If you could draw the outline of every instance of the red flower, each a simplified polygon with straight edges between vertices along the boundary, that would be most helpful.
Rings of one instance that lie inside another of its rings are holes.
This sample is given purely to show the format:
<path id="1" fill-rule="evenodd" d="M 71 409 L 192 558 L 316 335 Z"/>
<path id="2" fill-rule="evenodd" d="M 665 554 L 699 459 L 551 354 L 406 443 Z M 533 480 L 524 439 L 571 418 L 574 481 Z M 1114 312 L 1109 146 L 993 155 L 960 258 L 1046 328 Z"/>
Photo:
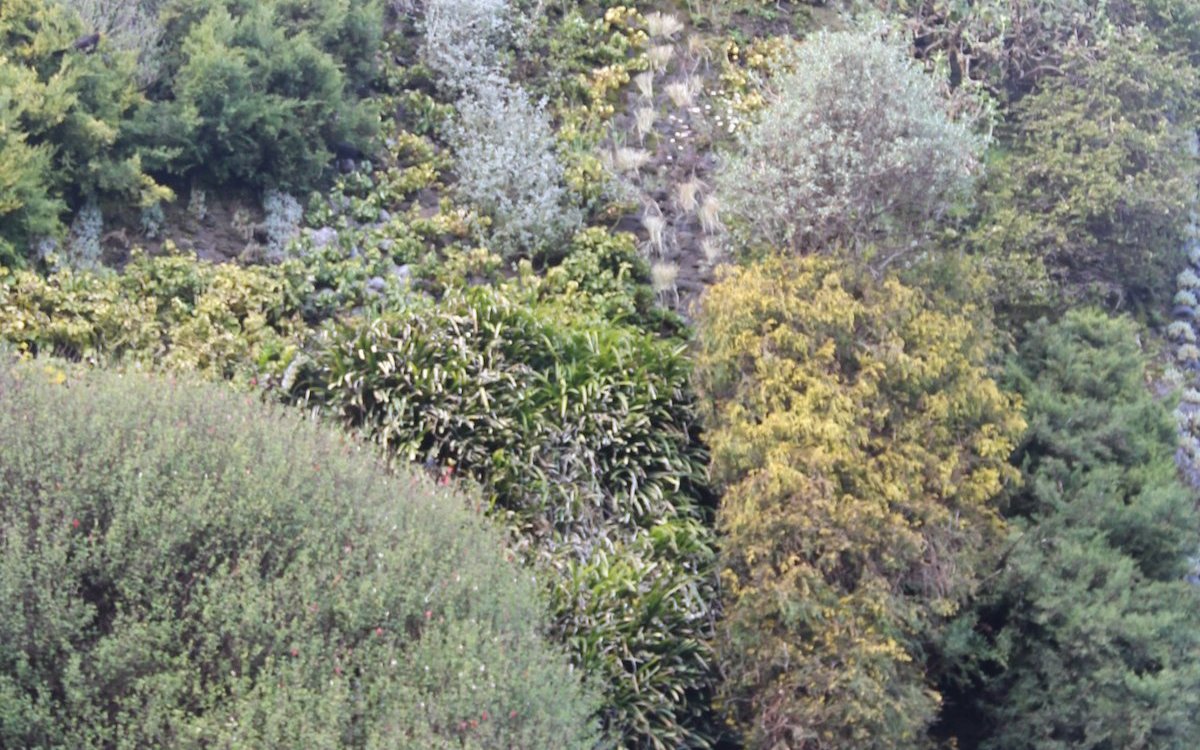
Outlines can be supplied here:
<path id="1" fill-rule="evenodd" d="M 71 524 L 73 529 L 78 529 L 80 525 L 80 521 L 77 518 L 72 520 Z"/>
<path id="2" fill-rule="evenodd" d="M 510 712 L 510 719 L 516 718 L 517 714 L 517 711 L 513 710 L 511 711 Z"/>
<path id="3" fill-rule="evenodd" d="M 378 626 L 375 630 L 375 634 L 380 637 L 383 636 L 384 632 L 383 628 Z"/>
<path id="4" fill-rule="evenodd" d="M 432 615 L 432 611 L 430 610 L 426 610 L 424 614 L 425 618 L 427 619 L 431 619 Z"/>
<path id="5" fill-rule="evenodd" d="M 488 720 L 488 714 L 485 710 L 482 714 L 481 718 L 484 722 Z"/>
<path id="6" fill-rule="evenodd" d="M 298 657 L 299 652 L 297 648 L 292 648 L 290 651 L 291 656 L 294 657 Z"/>

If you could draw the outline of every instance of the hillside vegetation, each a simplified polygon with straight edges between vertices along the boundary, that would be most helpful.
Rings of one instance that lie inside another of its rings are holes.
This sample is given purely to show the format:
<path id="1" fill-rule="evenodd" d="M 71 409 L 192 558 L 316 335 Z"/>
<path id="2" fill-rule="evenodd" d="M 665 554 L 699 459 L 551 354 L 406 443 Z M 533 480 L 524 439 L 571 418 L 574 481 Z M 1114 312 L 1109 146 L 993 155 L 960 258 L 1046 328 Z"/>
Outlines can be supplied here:
<path id="1" fill-rule="evenodd" d="M 1200 745 L 1200 588 L 1200 241 L 1198 237 L 1200 5 L 1196 0 L 920 2 L 705 0 L 6 0 L 0 3 L 0 747 L 745 748 L 804 750 L 1189 750 Z"/>

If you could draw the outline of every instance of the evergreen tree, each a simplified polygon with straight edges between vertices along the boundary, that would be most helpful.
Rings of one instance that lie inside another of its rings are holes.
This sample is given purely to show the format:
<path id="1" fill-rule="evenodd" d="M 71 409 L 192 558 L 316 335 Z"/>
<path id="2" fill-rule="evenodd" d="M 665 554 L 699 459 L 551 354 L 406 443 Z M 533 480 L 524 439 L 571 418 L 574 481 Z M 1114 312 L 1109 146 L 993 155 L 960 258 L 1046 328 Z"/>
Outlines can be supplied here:
<path id="1" fill-rule="evenodd" d="M 76 208 L 88 202 L 132 202 L 150 204 L 171 194 L 145 174 L 137 146 L 128 126 L 142 99 L 133 82 L 134 58 L 126 53 L 88 53 L 73 46 L 84 30 L 78 18 L 50 0 L 6 0 L 0 7 L 0 220 L 0 262 L 17 263 L 28 253 L 31 241 L 41 237 L 53 237 L 61 232 L 60 216 L 67 208 Z"/>
<path id="2" fill-rule="evenodd" d="M 1016 455 L 1027 480 L 1010 502 L 1011 546 L 983 602 L 961 623 L 974 629 L 958 646 L 979 668 L 956 688 L 962 694 L 948 713 L 947 725 L 975 727 L 961 734 L 962 746 L 1006 750 L 1196 748 L 1200 743 L 1200 632 L 1200 595 L 1183 580 L 1185 555 L 1195 547 L 1197 524 L 1191 496 L 1178 480 L 1173 458 L 1176 435 L 1168 410 L 1145 390 L 1143 361 L 1132 322 L 1085 310 L 1070 312 L 1060 324 L 1036 323 L 1011 370 L 1012 383 L 1025 399 L 1030 427 Z"/>

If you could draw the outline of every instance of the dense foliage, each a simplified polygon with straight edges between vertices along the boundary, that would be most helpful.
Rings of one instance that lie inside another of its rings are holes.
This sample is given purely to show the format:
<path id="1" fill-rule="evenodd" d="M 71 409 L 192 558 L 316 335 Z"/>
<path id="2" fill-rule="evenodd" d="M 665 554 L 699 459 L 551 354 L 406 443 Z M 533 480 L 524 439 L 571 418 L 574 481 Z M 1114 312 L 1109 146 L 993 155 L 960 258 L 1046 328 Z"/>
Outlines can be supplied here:
<path id="1" fill-rule="evenodd" d="M 315 345 L 311 362 L 297 365 L 285 381 L 304 402 L 373 437 L 401 458 L 453 469 L 482 483 L 489 504 L 517 533 L 516 547 L 552 569 L 559 630 L 573 647 L 578 663 L 601 676 L 608 692 L 607 723 L 624 734 L 648 733 L 662 746 L 701 744 L 705 737 L 694 721 L 705 712 L 702 699 L 711 679 L 708 644 L 714 594 L 712 537 L 696 495 L 703 491 L 705 454 L 697 441 L 697 420 L 688 384 L 689 368 L 680 346 L 591 314 L 481 288 L 452 293 L 436 304 L 415 306 L 331 331 Z"/>
<path id="2" fill-rule="evenodd" d="M 1176 434 L 1168 409 L 1145 392 L 1143 360 L 1131 322 L 1082 309 L 1053 325 L 1043 321 L 1033 326 L 1011 369 L 1011 380 L 1025 400 L 1030 426 L 1015 457 L 1028 480 L 1007 502 L 1012 534 L 995 580 L 964 624 L 974 625 L 972 636 L 958 641 L 968 665 L 948 720 L 983 748 L 1190 748 L 1200 741 L 1200 729 L 1193 718 L 1200 705 L 1200 664 L 1195 659 L 1200 639 L 1193 625 L 1200 614 L 1200 595 L 1182 579 L 1187 556 L 1194 552 L 1198 524 L 1191 495 L 1178 481 L 1174 460 Z"/>
<path id="3" fill-rule="evenodd" d="M 0 189 L 0 260 L 10 264 L 31 254 L 39 240 L 61 237 L 60 216 L 97 200 L 103 210 L 131 204 L 149 207 L 173 195 L 160 182 L 242 183 L 260 187 L 307 188 L 316 185 L 337 149 L 365 149 L 378 128 L 378 113 L 362 98 L 375 77 L 375 56 L 381 37 L 382 8 L 378 0 L 243 3 L 232 0 L 176 0 L 139 3 L 139 23 L 157 19 L 149 34 L 163 37 L 162 47 L 148 51 L 122 37 L 123 46 L 111 46 L 103 34 L 91 49 L 76 46 L 89 30 L 74 10 L 85 11 L 92 23 L 112 24 L 115 9 L 49 0 L 13 0 L 0 9 L 0 78 L 6 91 L 0 103 L 0 164 L 8 165 Z M 151 51 L 156 62 L 153 81 L 139 81 L 139 65 Z"/>
<path id="4" fill-rule="evenodd" d="M 377 126 L 377 116 L 361 98 L 373 78 L 383 13 L 379 0 L 272 0 L 250 3 L 239 0 L 168 0 L 161 12 L 169 44 L 163 53 L 168 76 L 150 91 L 154 102 L 139 121 L 142 134 L 164 154 L 153 166 L 179 176 L 219 184 L 233 181 L 262 187 L 309 188 L 316 183 L 338 144 L 348 142 L 365 148 Z"/>
<path id="5" fill-rule="evenodd" d="M 287 403 L 378 445 L 400 476 L 395 507 L 433 498 L 404 465 L 471 487 L 476 508 L 504 528 L 503 557 L 524 569 L 521 583 L 496 587 L 496 611 L 526 617 L 531 653 L 548 654 L 530 689 L 560 664 L 533 632 L 539 595 L 551 609 L 545 634 L 598 692 L 595 704 L 570 689 L 519 738 L 494 719 L 443 713 L 426 738 L 419 722 L 450 705 L 378 688 L 388 712 L 413 726 L 408 736 L 354 734 L 378 717 L 356 669 L 374 652 L 336 650 L 329 704 L 314 709 L 318 669 L 302 655 L 282 661 L 307 686 L 236 725 L 204 718 L 205 745 L 559 747 L 587 734 L 586 710 L 609 748 L 1183 748 L 1195 745 L 1195 593 L 1179 580 L 1200 581 L 1194 498 L 1173 476 L 1200 484 L 1200 242 L 1196 238 L 1200 6 L 1191 0 L 910 0 L 861 4 L 471 0 L 0 0 L 0 339 L 19 357 L 61 356 L 84 366 L 227 381 L 244 397 Z M 164 618 L 123 622 L 102 618 L 115 652 L 86 653 L 111 673 L 121 705 L 106 737 L 44 718 L 94 694 L 28 687 L 32 678 L 73 686 L 94 667 L 61 651 L 0 665 L 0 727 L 31 717 L 60 746 L 180 745 L 148 733 L 216 711 L 210 687 L 241 712 L 282 685 L 188 667 L 220 638 L 195 629 L 161 644 Z M 374 511 L 324 499 L 299 509 L 281 499 L 260 532 L 244 527 L 257 549 L 293 549 L 278 525 L 300 517 L 317 529 L 339 529 Z M 102 387 L 35 364 L 19 380 L 49 397 Z M 319 544 L 293 568 L 340 591 L 340 557 Z M 373 569 L 337 618 L 376 611 L 369 590 L 410 591 Z M 205 520 L 164 508 L 163 550 Z M 293 594 L 241 588 L 265 618 Z M 232 440 L 231 466 L 256 471 L 246 440 Z M 379 635 L 389 647 L 436 624 L 418 618 L 411 629 Z M 143 554 L 149 535 L 124 552 L 110 530 L 109 560 Z M 1181 391 L 1174 434 L 1162 411 L 1172 388 Z M 168 671 L 137 672 L 174 644 Z M 348 700 L 362 708 L 346 725 L 337 714 Z M 463 543 L 502 544 L 475 528 Z M 123 438 L 95 439 L 98 460 Z M 181 506 L 220 501 L 220 487 Z M 378 560 L 417 561 L 415 549 Z"/>
<path id="6" fill-rule="evenodd" d="M 159 365 L 224 378 L 247 380 L 286 355 L 303 323 L 286 278 L 260 270 L 204 264 L 182 257 L 143 258 L 135 258 L 121 276 L 63 271 L 46 279 L 33 272 L 0 270 L 0 337 L 24 351 L 100 363 L 134 363 L 145 366 Z"/>
<path id="7" fill-rule="evenodd" d="M 801 44 L 787 70 L 772 81 L 771 100 L 720 175 L 720 188 L 729 207 L 741 223 L 743 242 L 817 253 L 843 247 L 883 268 L 912 249 L 912 243 L 969 187 L 982 142 L 965 124 L 951 121 L 936 85 L 899 47 L 867 32 L 818 33 Z"/>
<path id="8" fill-rule="evenodd" d="M 894 281 L 872 284 L 817 258 L 777 258 L 730 272 L 708 295 L 701 320 L 698 382 L 712 409 L 710 432 L 715 478 L 725 489 L 719 516 L 725 605 L 719 640 L 723 704 L 755 747 L 834 748 L 911 748 L 923 746 L 925 731 L 938 711 L 939 697 L 925 676 L 924 648 L 980 583 L 980 559 L 1001 529 L 992 499 L 1014 472 L 1005 462 L 1023 426 L 1014 401 L 989 378 L 984 363 L 987 350 L 971 325 L 928 308 L 921 294 Z"/>
<path id="9" fill-rule="evenodd" d="M 0 371 L 0 650 L 0 743 L 7 747 L 221 746 L 358 747 L 592 747 L 591 702 L 561 656 L 543 639 L 537 593 L 528 577 L 503 559 L 502 538 L 465 509 L 464 500 L 413 474 L 388 475 L 360 445 L 277 410 L 256 407 L 226 389 L 134 374 L 78 373 L 45 360 Z"/>
<path id="10" fill-rule="evenodd" d="M 1183 264 L 1182 245 L 1188 230 L 1188 210 L 1195 197 L 1198 172 L 1193 145 L 1197 78 L 1180 54 L 1173 55 L 1152 37 L 1138 30 L 1109 37 L 1095 47 L 1071 52 L 1062 63 L 1061 74 L 1047 80 L 1015 108 L 1015 137 L 1010 151 L 997 160 L 984 195 L 986 215 L 973 238 L 986 257 L 995 258 L 1008 273 L 996 297 L 1008 308 L 1059 308 L 1088 299 L 1117 307 L 1142 306 L 1170 295 L 1175 273 Z"/>
<path id="11" fill-rule="evenodd" d="M 171 195 L 147 175 L 132 130 L 132 117 L 144 101 L 132 80 L 133 62 L 127 55 L 83 55 L 71 46 L 84 30 L 81 22 L 56 3 L 45 0 L 7 0 L 0 9 L 0 263 L 11 265 L 27 257 L 38 240 L 59 238 L 62 234 L 61 219 L 70 207 L 78 207 L 87 201 L 151 203 Z"/>

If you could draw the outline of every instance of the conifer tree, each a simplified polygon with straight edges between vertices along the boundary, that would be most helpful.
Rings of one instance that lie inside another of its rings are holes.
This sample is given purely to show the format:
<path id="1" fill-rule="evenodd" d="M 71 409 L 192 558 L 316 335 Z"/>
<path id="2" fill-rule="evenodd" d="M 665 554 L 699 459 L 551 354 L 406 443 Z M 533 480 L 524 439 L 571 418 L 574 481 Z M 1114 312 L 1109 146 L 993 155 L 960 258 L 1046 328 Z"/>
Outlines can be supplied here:
<path id="1" fill-rule="evenodd" d="M 1200 594 L 1183 580 L 1186 555 L 1194 551 L 1198 526 L 1192 498 L 1177 478 L 1174 462 L 1175 430 L 1166 407 L 1149 395 L 1133 322 L 1079 309 L 1057 324 L 1036 323 L 1011 370 L 1011 381 L 1025 399 L 1030 427 L 1016 455 L 1026 479 L 1010 501 L 1012 542 L 982 603 L 965 618 L 974 627 L 960 654 L 980 668 L 959 687 L 947 724 L 972 728 L 960 737 L 960 746 L 1005 750 L 1195 749 L 1200 743 L 1200 630 Z"/>

